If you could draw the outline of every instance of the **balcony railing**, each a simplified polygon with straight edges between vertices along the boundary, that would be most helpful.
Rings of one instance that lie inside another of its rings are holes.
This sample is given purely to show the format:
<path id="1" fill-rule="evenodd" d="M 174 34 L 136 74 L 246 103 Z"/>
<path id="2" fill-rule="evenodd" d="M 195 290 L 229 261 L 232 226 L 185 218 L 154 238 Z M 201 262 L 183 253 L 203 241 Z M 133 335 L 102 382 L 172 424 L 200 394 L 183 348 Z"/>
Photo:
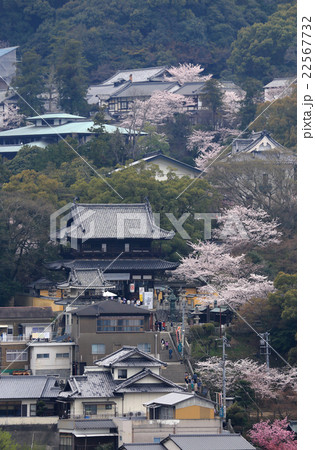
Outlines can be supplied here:
<path id="1" fill-rule="evenodd" d="M 0 335 L 0 342 L 2 343 L 6 342 L 10 343 L 25 342 L 50 342 L 54 340 L 57 336 L 57 333 L 53 332 L 40 332 L 38 333 L 33 333 L 25 335 L 26 334 L 15 336 L 10 334 Z"/>

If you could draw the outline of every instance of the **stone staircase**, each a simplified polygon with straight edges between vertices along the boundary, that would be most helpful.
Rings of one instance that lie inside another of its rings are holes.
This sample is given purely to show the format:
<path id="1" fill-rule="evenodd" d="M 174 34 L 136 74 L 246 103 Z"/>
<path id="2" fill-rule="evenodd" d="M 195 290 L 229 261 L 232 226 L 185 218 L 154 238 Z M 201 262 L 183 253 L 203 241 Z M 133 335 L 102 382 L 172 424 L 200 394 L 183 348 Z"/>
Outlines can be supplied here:
<path id="1" fill-rule="evenodd" d="M 185 372 L 188 372 L 188 370 L 174 345 L 170 333 L 166 331 L 162 331 L 160 334 L 160 339 L 164 338 L 164 341 L 168 341 L 169 345 L 167 350 L 165 347 L 163 351 L 161 348 L 160 355 L 160 359 L 169 365 L 165 368 L 161 369 L 161 375 L 166 378 L 174 382 L 183 386 L 186 386 L 185 381 Z M 169 359 L 169 351 L 170 347 L 173 350 L 171 359 Z"/>

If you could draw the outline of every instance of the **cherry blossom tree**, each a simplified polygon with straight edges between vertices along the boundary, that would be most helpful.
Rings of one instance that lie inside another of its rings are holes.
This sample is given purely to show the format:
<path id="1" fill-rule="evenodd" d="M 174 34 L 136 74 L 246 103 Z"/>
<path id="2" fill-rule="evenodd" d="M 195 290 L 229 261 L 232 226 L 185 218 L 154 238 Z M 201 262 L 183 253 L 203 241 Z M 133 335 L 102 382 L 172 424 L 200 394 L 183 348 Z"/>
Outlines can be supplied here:
<path id="1" fill-rule="evenodd" d="M 213 235 L 220 240 L 191 243 L 192 252 L 186 257 L 182 258 L 181 263 L 174 273 L 175 277 L 188 280 L 199 279 L 204 282 L 204 286 L 200 289 L 203 293 L 211 295 L 216 294 L 217 304 L 227 304 L 235 309 L 252 298 L 264 297 L 269 293 L 274 291 L 273 283 L 263 276 L 253 273 L 253 265 L 247 261 L 243 250 L 258 247 L 262 247 L 280 242 L 280 233 L 276 230 L 278 225 L 276 221 L 271 221 L 268 215 L 263 211 L 258 211 L 248 208 L 240 208 L 236 207 L 223 212 L 222 217 L 218 217 L 220 227 Z"/>
<path id="2" fill-rule="evenodd" d="M 272 424 L 269 419 L 253 425 L 252 429 L 248 433 L 250 438 L 254 444 L 260 446 L 258 447 L 264 450 L 293 450 L 297 449 L 297 443 L 294 432 L 287 429 L 289 423 L 287 418 L 281 420 L 275 420 Z"/>
<path id="3" fill-rule="evenodd" d="M 296 368 L 287 368 L 283 369 L 271 368 L 267 368 L 266 364 L 260 364 L 248 358 L 235 361 L 225 360 L 225 370 L 226 386 L 227 392 L 233 393 L 238 387 L 241 381 L 247 381 L 254 391 L 257 400 L 270 399 L 275 399 L 282 395 L 284 391 L 290 389 L 296 392 L 297 386 L 297 373 Z M 213 391 L 220 391 L 222 388 L 222 373 L 223 369 L 221 357 L 210 357 L 208 360 L 197 363 L 197 369 L 204 381 L 208 383 Z"/>
<path id="4" fill-rule="evenodd" d="M 192 134 L 188 137 L 187 148 L 190 151 L 198 150 L 198 155 L 195 161 L 197 167 L 202 170 L 205 170 L 209 164 L 221 154 L 222 154 L 226 147 L 223 143 L 227 137 L 237 135 L 239 131 L 231 129 L 223 128 L 222 129 L 211 131 L 194 130 Z"/>
<path id="5" fill-rule="evenodd" d="M 224 210 L 217 220 L 221 228 L 214 230 L 213 236 L 219 239 L 232 248 L 236 249 L 250 247 L 265 247 L 269 245 L 276 245 L 280 243 L 281 233 L 279 230 L 279 223 L 274 219 L 270 219 L 269 215 L 262 208 L 251 208 L 243 206 L 235 206 L 235 207 Z"/>
<path id="6" fill-rule="evenodd" d="M 181 95 L 167 91 L 155 91 L 149 99 L 145 100 L 136 99 L 133 103 L 131 110 L 121 125 L 129 130 L 129 134 L 133 141 L 133 152 L 137 151 L 136 150 L 138 138 L 143 134 L 146 124 L 156 125 L 161 125 L 167 120 L 171 119 L 176 113 L 184 113 L 184 107 L 185 97 Z M 132 155 L 134 158 L 135 154 Z"/>
<path id="7" fill-rule="evenodd" d="M 204 70 L 199 64 L 195 65 L 190 63 L 183 63 L 176 67 L 172 66 L 168 71 L 170 75 L 164 77 L 165 81 L 171 81 L 177 82 L 181 85 L 187 82 L 206 81 L 211 79 L 212 75 L 200 75 Z"/>

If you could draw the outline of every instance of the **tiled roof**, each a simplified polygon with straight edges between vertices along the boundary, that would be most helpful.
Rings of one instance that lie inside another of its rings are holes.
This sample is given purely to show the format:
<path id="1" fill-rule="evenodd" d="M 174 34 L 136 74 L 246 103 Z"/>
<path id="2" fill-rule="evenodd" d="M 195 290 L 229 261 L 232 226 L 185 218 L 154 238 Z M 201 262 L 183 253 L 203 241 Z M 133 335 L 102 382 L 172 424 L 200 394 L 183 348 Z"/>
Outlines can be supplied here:
<path id="1" fill-rule="evenodd" d="M 59 238 L 70 237 L 77 239 L 106 238 L 120 239 L 135 238 L 139 239 L 143 238 L 152 239 L 170 239 L 176 234 L 172 231 L 167 231 L 160 228 L 155 224 L 153 212 L 148 202 L 137 204 L 74 204 L 70 212 L 72 221 L 71 225 L 62 229 L 57 235 Z"/>
<path id="2" fill-rule="evenodd" d="M 157 67 L 144 68 L 134 69 L 129 69 L 121 70 L 117 72 L 103 83 L 101 83 L 105 85 L 109 84 L 113 84 L 121 80 L 129 81 L 129 76 L 132 75 L 133 82 L 138 82 L 147 81 L 160 75 L 167 70 L 168 66 L 159 66 Z"/>
<path id="3" fill-rule="evenodd" d="M 162 441 L 162 445 L 166 441 L 171 441 L 175 443 L 180 449 L 185 450 L 197 449 L 200 450 L 255 450 L 255 448 L 239 434 L 193 434 L 188 435 L 182 434 L 170 434 L 166 439 Z"/>
<path id="4" fill-rule="evenodd" d="M 112 420 L 105 419 L 103 420 L 99 419 L 93 420 L 94 419 L 85 420 L 87 419 L 83 420 L 76 419 L 74 422 L 74 428 L 78 430 L 78 429 L 83 430 L 92 430 L 108 428 L 117 428 L 115 424 Z"/>
<path id="5" fill-rule="evenodd" d="M 35 376 L 15 376 L 11 375 L 9 376 L 0 376 L 0 400 L 5 399 L 25 399 L 54 398 L 58 396 L 60 389 L 54 385 L 56 384 L 57 377 Z"/>
<path id="6" fill-rule="evenodd" d="M 35 307 L 29 306 L 27 307 L 0 307 L 0 320 L 5 319 L 51 319 L 53 316 L 53 312 L 51 307 Z"/>
<path id="7" fill-rule="evenodd" d="M 145 162 L 153 162 L 157 160 L 157 165 L 159 160 L 162 160 L 170 163 L 170 165 L 178 165 L 199 174 L 200 173 L 202 173 L 202 171 L 196 167 L 190 165 L 182 162 L 158 152 L 154 154 L 146 155 L 142 158 L 131 163 L 124 167 L 121 167 L 110 172 L 110 174 L 113 173 L 120 171 L 128 167 L 131 167 L 139 164 L 144 161 Z"/>
<path id="8" fill-rule="evenodd" d="M 68 391 L 64 390 L 60 395 L 60 397 L 67 398 L 92 398 L 113 397 L 114 393 L 114 390 L 117 386 L 110 373 L 101 370 L 99 371 L 88 372 L 83 375 L 77 376 L 72 376 L 68 381 L 68 385 L 71 389 Z"/>
<path id="9" fill-rule="evenodd" d="M 93 287 L 106 288 L 107 285 L 110 290 L 110 281 L 106 281 L 111 272 L 151 271 L 170 270 L 175 270 L 178 266 L 178 262 L 171 262 L 160 259 L 124 259 L 123 258 L 115 261 L 111 260 L 78 260 L 70 262 L 55 262 L 46 265 L 53 270 L 58 270 L 62 268 L 70 269 L 69 277 L 67 281 L 57 284 L 57 287 L 62 288 L 71 287 Z"/>
<path id="10" fill-rule="evenodd" d="M 178 266 L 178 262 L 170 262 L 162 259 L 152 258 L 122 258 L 122 257 L 114 261 L 109 259 L 95 260 L 75 260 L 70 262 L 64 261 L 61 267 L 69 268 L 76 271 L 83 270 L 95 270 L 100 269 L 105 274 L 109 272 L 115 272 L 125 270 L 170 270 L 174 269 Z"/>
<path id="11" fill-rule="evenodd" d="M 142 371 L 129 378 L 120 384 L 116 387 L 115 392 L 162 392 L 175 391 L 179 392 L 184 390 L 184 389 L 171 381 L 161 376 L 154 373 L 149 369 L 143 369 Z M 140 380 L 142 380 L 148 376 L 152 377 L 161 382 L 159 383 L 136 383 Z"/>
<path id="12" fill-rule="evenodd" d="M 112 314 L 117 315 L 150 315 L 151 313 L 147 310 L 143 308 L 131 305 L 119 303 L 118 301 L 112 300 L 106 300 L 101 302 L 100 302 L 78 309 L 72 313 L 78 316 L 85 316 L 108 315 Z"/>
<path id="13" fill-rule="evenodd" d="M 275 88 L 288 86 L 290 83 L 294 81 L 294 77 L 289 77 L 287 78 L 276 78 L 264 86 L 264 88 Z"/>
<path id="14" fill-rule="evenodd" d="M 201 94 L 203 89 L 205 86 L 205 82 L 186 82 L 188 83 L 184 83 L 179 89 L 175 91 L 176 94 L 183 95 L 192 95 Z"/>
<path id="15" fill-rule="evenodd" d="M 111 96 L 114 98 L 137 97 L 145 97 L 150 96 L 156 91 L 168 91 L 173 88 L 177 86 L 177 82 L 154 82 L 150 81 L 148 82 L 130 83 Z"/>
<path id="16" fill-rule="evenodd" d="M 137 366 L 139 367 L 144 366 L 155 366 L 168 365 L 151 355 L 147 353 L 142 351 L 136 347 L 128 346 L 123 346 L 123 347 L 110 355 L 103 358 L 95 362 L 96 365 L 104 367 Z"/>

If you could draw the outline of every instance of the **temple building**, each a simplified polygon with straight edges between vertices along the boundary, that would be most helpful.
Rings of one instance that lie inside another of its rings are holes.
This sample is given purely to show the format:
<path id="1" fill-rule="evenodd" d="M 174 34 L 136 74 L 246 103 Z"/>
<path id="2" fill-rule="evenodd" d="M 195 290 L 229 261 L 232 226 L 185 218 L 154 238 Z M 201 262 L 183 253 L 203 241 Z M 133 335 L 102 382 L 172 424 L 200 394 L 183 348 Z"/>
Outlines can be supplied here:
<path id="1" fill-rule="evenodd" d="M 65 226 L 58 231 L 55 236 L 56 241 L 62 244 L 61 249 L 63 260 L 52 262 L 47 265 L 51 270 L 64 270 L 67 275 L 67 279 L 56 287 L 62 291 L 62 303 L 71 303 L 72 299 L 77 298 L 76 303 L 89 303 L 96 300 L 103 300 L 107 297 L 119 297 L 127 300 L 137 300 L 145 306 L 152 308 L 154 292 L 154 282 L 157 277 L 161 277 L 166 271 L 175 269 L 179 263 L 166 261 L 161 258 L 160 241 L 172 239 L 175 233 L 161 229 L 156 223 L 149 202 L 138 204 L 84 204 L 74 203 L 65 220 Z"/>

